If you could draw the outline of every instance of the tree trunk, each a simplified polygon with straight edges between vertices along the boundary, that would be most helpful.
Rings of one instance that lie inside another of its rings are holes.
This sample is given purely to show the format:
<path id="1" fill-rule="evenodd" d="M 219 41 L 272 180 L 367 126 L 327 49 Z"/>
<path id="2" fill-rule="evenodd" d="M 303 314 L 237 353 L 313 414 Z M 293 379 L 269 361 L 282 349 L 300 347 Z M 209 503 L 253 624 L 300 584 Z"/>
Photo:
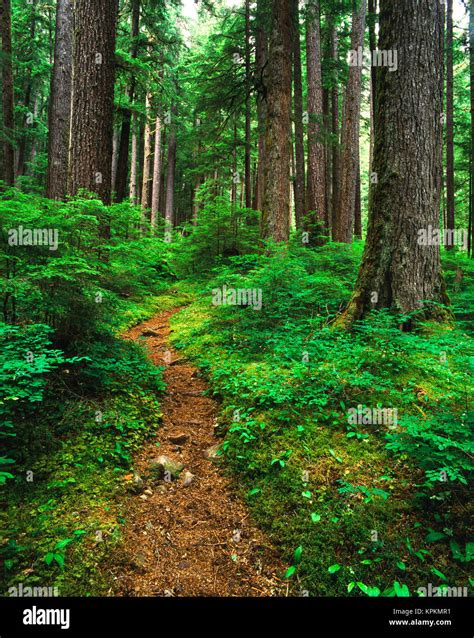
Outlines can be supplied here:
<path id="1" fill-rule="evenodd" d="M 291 60 L 292 38 L 292 25 L 291 4 L 286 0 L 273 0 L 272 7 L 270 42 L 268 69 L 267 112 L 265 151 L 264 191 L 262 217 L 262 239 L 271 238 L 278 242 L 287 241 L 289 237 L 289 215 L 290 193 L 289 170 L 290 162 L 291 104 L 291 85 L 292 67 Z"/>
<path id="2" fill-rule="evenodd" d="M 0 5 L 0 34 L 2 46 L 2 59 L 1 63 L 2 73 L 2 96 L 3 118 L 4 156 L 4 174 L 3 178 L 6 185 L 13 186 L 15 177 L 14 164 L 15 160 L 14 147 L 14 91 L 12 61 L 11 18 L 11 5 L 10 0 L 1 0 Z"/>
<path id="3" fill-rule="evenodd" d="M 251 92 L 251 66 L 250 35 L 250 0 L 245 0 L 245 62 L 246 84 L 245 119 L 245 208 L 252 208 L 251 164 L 251 106 L 250 102 Z"/>
<path id="4" fill-rule="evenodd" d="M 325 209 L 324 226 L 328 233 L 331 227 L 330 211 L 330 207 L 332 175 L 331 159 L 332 159 L 331 149 L 328 143 L 331 130 L 329 99 L 329 90 L 323 87 L 323 111 L 324 133 L 324 150 L 325 172 Z"/>
<path id="5" fill-rule="evenodd" d="M 257 7 L 257 22 L 255 39 L 256 53 L 256 83 L 258 134 L 258 159 L 257 176 L 254 207 L 257 210 L 262 211 L 263 207 L 264 180 L 265 170 L 265 139 L 267 108 L 267 87 L 268 39 L 266 31 L 264 4 L 264 0 L 258 0 Z"/>
<path id="6" fill-rule="evenodd" d="M 73 45 L 73 9 L 72 0 L 57 0 L 56 15 L 56 35 L 54 51 L 54 64 L 51 80 L 51 84 L 48 119 L 49 125 L 48 152 L 48 166 L 46 180 L 46 197 L 53 199 L 63 199 L 67 193 L 67 189 L 71 120 L 72 63 Z"/>
<path id="7" fill-rule="evenodd" d="M 370 131 L 371 135 L 370 140 L 370 152 L 369 165 L 371 170 L 373 154 L 375 116 L 376 106 L 375 108 L 376 94 L 376 66 L 372 64 L 370 68 L 370 110 L 371 114 L 370 121 Z M 376 40 L 377 5 L 377 0 L 368 0 L 368 15 L 369 37 L 369 46 L 371 54 L 377 49 Z"/>
<path id="8" fill-rule="evenodd" d="M 171 113 L 172 119 L 170 126 L 170 130 L 168 146 L 167 182 L 166 185 L 166 196 L 165 213 L 166 229 L 169 231 L 174 226 L 174 196 L 175 174 L 176 152 L 176 140 L 175 119 L 176 109 L 174 106 Z"/>
<path id="9" fill-rule="evenodd" d="M 38 148 L 39 141 L 38 136 L 34 133 L 32 141 L 30 157 L 31 175 L 35 177 L 36 171 L 36 166 L 35 166 Z M 33 115 L 34 129 L 36 129 L 36 124 L 38 120 L 40 112 L 40 96 L 37 91 L 34 98 Z"/>
<path id="10" fill-rule="evenodd" d="M 117 174 L 118 166 L 118 158 L 120 139 L 120 129 L 116 128 L 114 129 L 113 138 L 112 165 L 112 179 L 111 177 L 112 185 L 112 192 L 116 191 Z"/>
<path id="11" fill-rule="evenodd" d="M 24 121 L 24 126 L 19 135 L 17 161 L 16 178 L 20 177 L 25 174 L 26 168 L 27 146 L 30 137 L 29 130 L 34 124 L 34 118 L 31 120 L 31 106 L 33 90 L 33 80 L 31 67 L 28 67 L 27 76 L 25 84 L 24 96 L 24 100 L 23 104 L 26 115 L 26 121 Z M 36 30 L 36 16 L 34 0 L 32 1 L 31 6 L 31 21 L 29 35 L 29 46 L 34 47 L 34 42 Z"/>
<path id="12" fill-rule="evenodd" d="M 156 226 L 159 208 L 159 199 L 161 176 L 161 120 L 158 114 L 155 121 L 155 142 L 154 153 L 153 176 L 152 198 L 151 213 L 151 223 L 153 229 Z"/>
<path id="13" fill-rule="evenodd" d="M 470 241 L 471 257 L 474 257 L 474 0 L 470 0 L 470 13 L 469 32 L 470 54 L 470 91 L 471 107 L 470 111 L 471 119 L 471 150 L 470 173 Z"/>
<path id="14" fill-rule="evenodd" d="M 355 203 L 354 210 L 354 235 L 357 239 L 361 239 L 362 237 L 361 200 L 361 188 L 360 165 L 360 155 L 359 144 L 357 144 L 356 153 L 357 151 L 356 174 Z"/>
<path id="15" fill-rule="evenodd" d="M 335 241 L 348 243 L 352 241 L 354 218 L 357 161 L 356 146 L 359 142 L 361 91 L 362 66 L 358 64 L 350 67 L 348 82 L 345 93 L 343 112 L 343 121 L 341 143 L 342 148 L 338 205 L 337 222 L 334 232 Z M 351 42 L 351 51 L 356 52 L 363 49 L 366 8 L 366 0 L 360 0 L 360 8 L 357 7 L 358 1 L 354 0 L 353 9 L 353 18 Z"/>
<path id="16" fill-rule="evenodd" d="M 312 214 L 313 220 L 320 223 L 323 229 L 326 216 L 326 196 L 325 183 L 326 179 L 325 162 L 323 99 L 321 65 L 320 17 L 319 0 L 309 0 L 307 7 L 306 32 L 307 66 L 308 101 L 308 159 L 307 182 L 307 212 Z"/>
<path id="17" fill-rule="evenodd" d="M 124 109 L 120 138 L 117 169 L 116 192 L 116 201 L 121 202 L 126 198 L 127 192 L 128 162 L 132 113 L 130 109 Z M 131 58 L 136 60 L 138 53 L 138 45 L 137 40 L 139 33 L 140 11 L 140 0 L 131 0 L 132 19 L 131 26 L 131 36 L 132 40 L 131 51 Z M 134 74 L 132 74 L 127 91 L 129 105 L 133 103 L 135 92 L 136 82 Z"/>
<path id="18" fill-rule="evenodd" d="M 131 157 L 130 182 L 129 199 L 134 206 L 138 203 L 138 155 L 139 136 L 138 119 L 137 114 L 134 112 L 132 119 L 132 134 Z"/>
<path id="19" fill-rule="evenodd" d="M 299 24 L 299 0 L 293 0 L 293 12 L 294 26 L 293 49 L 294 77 L 294 110 L 295 132 L 295 179 L 294 183 L 295 195 L 294 199 L 295 203 L 295 219 L 297 228 L 301 227 L 302 220 L 305 213 L 305 164 L 304 141 L 303 112 L 302 66 L 301 65 L 301 46 Z"/>
<path id="20" fill-rule="evenodd" d="M 28 129 L 32 123 L 30 120 L 31 114 L 30 109 L 31 105 L 32 83 L 30 77 L 26 83 L 23 106 L 26 114 L 26 118 L 22 120 L 23 127 L 17 129 L 18 145 L 16 165 L 16 179 L 25 174 L 25 166 L 27 146 Z"/>
<path id="21" fill-rule="evenodd" d="M 111 180 L 114 96 L 115 52 L 116 23 L 118 7 L 118 0 L 75 0 L 75 36 L 73 62 L 74 66 L 73 83 L 71 145 L 69 180 L 69 194 L 74 195 L 82 188 L 96 193 L 104 203 L 111 203 Z M 109 230 L 107 225 L 101 229 L 102 236 L 108 236 Z"/>
<path id="22" fill-rule="evenodd" d="M 146 105 L 145 109 L 146 113 L 146 119 L 144 135 L 144 147 L 143 170 L 142 182 L 141 205 L 144 210 L 150 207 L 152 180 L 152 131 L 150 119 L 151 95 L 147 92 L 146 99 Z"/>
<path id="23" fill-rule="evenodd" d="M 446 62 L 446 230 L 454 230 L 455 224 L 454 180 L 454 133 L 453 110 L 453 0 L 447 0 L 447 13 Z M 446 249 L 451 249 L 455 246 L 451 240 L 446 243 Z"/>
<path id="24" fill-rule="evenodd" d="M 331 55 L 334 66 L 334 71 L 335 77 L 332 78 L 331 101 L 332 127 L 333 144 L 332 147 L 332 189 L 331 212 L 331 221 L 333 237 L 337 223 L 337 210 L 339 194 L 339 172 L 340 160 L 339 137 L 339 99 L 338 76 L 336 66 L 338 55 L 338 37 L 337 32 L 333 24 L 331 24 Z"/>
<path id="25" fill-rule="evenodd" d="M 423 231 L 430 233 L 430 228 L 439 228 L 440 199 L 442 187 L 442 128 L 441 119 L 443 100 L 443 11 L 441 2 L 431 0 L 421 3 L 417 0 L 382 0 L 380 16 L 380 49 L 398 51 L 400 72 L 391 72 L 384 66 L 377 76 L 379 101 L 377 111 L 374 169 L 379 181 L 371 186 L 368 231 L 363 260 L 351 301 L 339 323 L 346 324 L 362 316 L 372 308 L 387 308 L 403 313 L 421 311 L 427 316 L 447 316 L 429 305 L 429 301 L 447 303 L 441 271 L 439 247 L 424 237 Z"/>

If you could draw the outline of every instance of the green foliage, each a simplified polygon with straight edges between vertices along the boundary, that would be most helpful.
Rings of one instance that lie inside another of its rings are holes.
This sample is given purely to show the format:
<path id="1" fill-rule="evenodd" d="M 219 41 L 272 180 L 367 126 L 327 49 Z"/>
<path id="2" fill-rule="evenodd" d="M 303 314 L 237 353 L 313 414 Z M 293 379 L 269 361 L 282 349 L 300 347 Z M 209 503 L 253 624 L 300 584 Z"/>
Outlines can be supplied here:
<path id="1" fill-rule="evenodd" d="M 211 280 L 201 283 L 201 298 L 173 318 L 172 340 L 204 369 L 216 395 L 224 401 L 220 428 L 226 432 L 224 448 L 228 464 L 237 473 L 251 510 L 288 559 L 287 578 L 298 576 L 301 587 L 318 594 L 334 595 L 405 596 L 441 573 L 453 584 L 466 582 L 461 566 L 467 531 L 464 510 L 468 495 L 466 484 L 473 470 L 467 398 L 471 389 L 469 366 L 471 343 L 462 323 L 456 329 L 427 324 L 410 333 L 399 330 L 400 319 L 385 312 L 374 312 L 350 332 L 334 329 L 331 321 L 348 300 L 361 251 L 361 245 L 307 248 L 294 241 L 288 248 L 272 248 L 264 254 L 235 256 L 214 268 Z M 212 289 L 224 287 L 262 290 L 263 309 L 234 305 L 212 306 Z M 350 423 L 347 410 L 360 406 L 397 409 L 397 423 Z M 468 295 L 473 266 L 463 255 L 446 257 L 448 273 L 463 269 L 461 288 L 454 289 L 455 280 L 448 275 L 450 296 Z M 298 566 L 292 557 L 295 547 L 304 547 L 304 558 Z M 440 533 L 435 551 L 427 534 Z M 410 528 L 409 548 L 401 539 Z"/>

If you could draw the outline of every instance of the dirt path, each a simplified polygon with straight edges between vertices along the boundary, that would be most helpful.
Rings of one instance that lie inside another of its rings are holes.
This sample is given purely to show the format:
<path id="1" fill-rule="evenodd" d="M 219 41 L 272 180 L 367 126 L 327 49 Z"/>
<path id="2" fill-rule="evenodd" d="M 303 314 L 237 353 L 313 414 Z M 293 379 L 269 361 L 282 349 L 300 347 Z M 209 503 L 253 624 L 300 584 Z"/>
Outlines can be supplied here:
<path id="1" fill-rule="evenodd" d="M 122 564 L 127 568 L 116 576 L 120 594 L 128 596 L 266 596 L 287 594 L 287 585 L 280 580 L 284 567 L 262 533 L 251 524 L 246 508 L 233 489 L 231 481 L 217 464 L 204 457 L 206 450 L 220 441 L 213 434 L 218 405 L 213 399 L 202 395 L 208 386 L 198 375 L 198 371 L 168 345 L 169 321 L 173 311 L 160 314 L 130 330 L 125 337 L 135 340 L 146 339 L 150 358 L 156 365 L 167 365 L 164 374 L 167 390 L 162 402 L 163 424 L 157 429 L 156 438 L 149 441 L 135 458 L 134 470 L 145 478 L 152 459 L 164 455 L 185 465 L 177 481 L 145 481 L 143 492 L 125 497 L 126 521 L 124 532 L 125 556 Z M 189 485 L 184 486 L 186 470 L 194 475 Z"/>

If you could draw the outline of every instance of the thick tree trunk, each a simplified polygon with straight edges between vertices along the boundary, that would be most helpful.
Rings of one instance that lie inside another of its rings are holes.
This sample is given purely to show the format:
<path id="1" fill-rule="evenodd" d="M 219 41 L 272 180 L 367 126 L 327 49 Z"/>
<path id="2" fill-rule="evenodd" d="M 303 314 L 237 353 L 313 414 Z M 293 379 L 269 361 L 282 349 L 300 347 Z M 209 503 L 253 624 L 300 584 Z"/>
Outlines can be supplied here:
<path id="1" fill-rule="evenodd" d="M 175 121 L 176 108 L 173 106 L 172 113 L 172 120 L 170 126 L 170 130 L 168 146 L 167 180 L 166 185 L 165 221 L 167 230 L 173 228 L 174 222 L 174 196 L 175 176 L 176 154 L 176 136 Z"/>
<path id="2" fill-rule="evenodd" d="M 301 227 L 302 220 L 305 213 L 305 164 L 304 141 L 303 110 L 302 65 L 301 67 L 301 46 L 299 24 L 299 0 L 293 0 L 293 6 L 294 33 L 293 42 L 294 85 L 294 110 L 295 132 L 295 178 L 294 182 L 295 196 L 295 219 L 297 228 Z"/>
<path id="3" fill-rule="evenodd" d="M 52 199 L 63 199 L 67 193 L 67 188 L 71 123 L 72 60 L 73 50 L 73 0 L 57 0 L 56 17 L 56 35 L 54 51 L 54 63 L 52 76 L 48 118 L 49 126 L 48 151 L 48 166 L 46 180 L 46 196 Z"/>
<path id="4" fill-rule="evenodd" d="M 118 8 L 118 0 L 75 0 L 74 26 L 75 36 L 73 62 L 74 66 L 73 83 L 71 141 L 69 180 L 69 194 L 74 195 L 82 188 L 95 192 L 105 204 L 111 201 L 111 179 L 114 93 L 116 20 Z M 104 227 L 101 232 L 107 236 L 110 229 Z"/>
<path id="5" fill-rule="evenodd" d="M 470 13 L 469 32 L 470 54 L 470 87 L 471 109 L 471 151 L 470 174 L 470 251 L 471 257 L 474 257 L 474 0 L 470 0 Z"/>
<path id="6" fill-rule="evenodd" d="M 251 67 L 250 34 L 250 0 L 245 0 L 245 62 L 246 84 L 245 119 L 245 208 L 252 208 L 251 164 L 251 105 L 250 101 L 251 95 Z"/>
<path id="7" fill-rule="evenodd" d="M 426 0 L 421 3 L 417 0 L 382 0 L 380 16 L 380 49 L 398 51 L 400 72 L 390 72 L 387 67 L 380 68 L 377 80 L 379 88 L 374 156 L 374 168 L 379 181 L 371 186 L 368 231 L 364 255 L 352 299 L 340 322 L 344 324 L 361 317 L 372 308 L 389 308 L 402 313 L 424 311 L 425 316 L 437 316 L 436 307 L 430 307 L 429 302 L 447 302 L 441 270 L 439 247 L 424 237 L 423 230 L 430 236 L 430 228 L 438 228 L 442 182 L 442 126 L 441 119 L 443 99 L 443 8 L 439 0 Z"/>
<path id="8" fill-rule="evenodd" d="M 153 176 L 152 196 L 151 213 L 151 223 L 153 229 L 156 226 L 159 208 L 159 197 L 161 182 L 161 120 L 158 114 L 155 121 L 155 140 L 154 153 Z"/>
<path id="9" fill-rule="evenodd" d="M 143 209 L 146 209 L 150 207 L 151 199 L 152 177 L 152 130 L 150 118 L 151 100 L 151 95 L 147 92 L 146 99 L 146 105 L 145 109 L 146 113 L 146 119 L 144 135 L 143 173 L 142 180 L 141 203 Z"/>
<path id="10" fill-rule="evenodd" d="M 360 164 L 360 156 L 359 145 L 356 146 L 357 158 L 355 198 L 354 215 L 354 236 L 359 239 L 363 238 L 362 237 L 361 200 L 361 187 Z"/>
<path id="11" fill-rule="evenodd" d="M 339 194 L 339 172 L 340 160 L 339 137 L 339 94 L 337 70 L 335 69 L 332 81 L 331 98 L 332 132 L 333 141 L 332 150 L 332 189 L 331 212 L 331 219 L 332 233 L 334 238 L 334 230 L 337 225 L 337 210 Z M 334 66 L 338 58 L 338 36 L 335 28 L 331 23 L 331 55 Z"/>
<path id="12" fill-rule="evenodd" d="M 375 112 L 376 88 L 377 90 L 376 84 L 377 68 L 375 65 L 371 65 L 370 72 L 370 88 L 371 128 L 370 162 L 371 165 L 373 153 L 374 129 L 375 119 Z M 369 38 L 369 46 L 371 53 L 377 49 L 376 38 L 377 8 L 377 0 L 368 0 L 368 16 Z"/>
<path id="13" fill-rule="evenodd" d="M 254 208 L 262 212 L 263 204 L 264 183 L 265 167 L 265 138 L 267 107 L 267 85 L 268 39 L 266 31 L 264 4 L 264 0 L 258 0 L 257 7 L 257 22 L 255 39 L 256 45 L 256 86 L 257 110 L 258 132 L 258 161 Z"/>
<path id="14" fill-rule="evenodd" d="M 34 89 L 34 82 L 32 74 L 32 69 L 30 66 L 27 71 L 27 77 L 25 83 L 24 96 L 24 100 L 23 104 L 26 117 L 23 121 L 23 126 L 19 136 L 17 157 L 16 180 L 26 173 L 27 147 L 30 136 L 29 129 L 34 126 L 34 118 L 31 120 L 31 106 Z M 35 0 L 31 1 L 31 20 L 29 34 L 29 47 L 35 47 L 34 43 L 36 31 L 36 9 Z"/>
<path id="15" fill-rule="evenodd" d="M 454 178 L 454 143 L 453 92 L 453 0 L 447 0 L 447 23 L 446 52 L 446 229 L 454 231 L 455 223 Z M 454 242 L 448 241 L 446 245 L 447 250 L 454 248 Z"/>
<path id="16" fill-rule="evenodd" d="M 326 183 L 324 132 L 323 95 L 321 65 L 320 17 L 319 0 L 310 0 L 307 5 L 306 34 L 307 69 L 308 99 L 308 114 L 309 118 L 308 131 L 308 158 L 307 181 L 307 213 L 312 213 L 312 218 L 324 227 L 327 215 L 326 210 Z"/>
<path id="17" fill-rule="evenodd" d="M 332 155 L 330 146 L 328 142 L 331 130 L 331 124 L 329 100 L 329 91 L 327 88 L 323 88 L 323 110 L 324 132 L 325 139 L 324 148 L 325 172 L 325 209 L 324 226 L 328 233 L 329 233 L 331 226 L 330 209 L 332 174 L 332 167 L 331 163 Z"/>
<path id="18" fill-rule="evenodd" d="M 340 182 L 338 203 L 337 222 L 334 232 L 334 239 L 339 242 L 351 243 L 354 224 L 354 215 L 357 163 L 356 146 L 359 142 L 361 90 L 362 67 L 358 64 L 350 67 L 349 76 L 344 98 L 343 117 L 341 144 L 342 148 L 340 174 Z M 352 32 L 351 41 L 351 51 L 355 52 L 363 48 L 366 10 L 366 0 L 354 0 Z"/>
<path id="19" fill-rule="evenodd" d="M 131 109 L 124 109 L 120 138 L 118 157 L 116 187 L 116 201 L 121 202 L 126 198 L 127 192 L 128 162 L 132 114 Z M 132 40 L 131 51 L 132 60 L 138 57 L 138 45 L 137 40 L 139 33 L 140 11 L 140 0 L 131 0 L 132 19 L 131 22 L 131 36 Z M 128 100 L 131 105 L 134 99 L 136 82 L 134 74 L 132 74 L 127 91 Z"/>
<path id="20" fill-rule="evenodd" d="M 4 173 L 3 178 L 6 184 L 10 186 L 14 185 L 15 174 L 14 129 L 14 90 L 12 60 L 11 19 L 11 4 L 10 0 L 0 0 L 0 33 L 2 48 L 2 59 L 1 63 L 2 75 L 2 96 L 3 118 L 4 156 Z"/>
<path id="21" fill-rule="evenodd" d="M 131 156 L 130 182 L 129 197 L 130 201 L 135 206 L 138 202 L 138 160 L 139 138 L 138 118 L 135 112 L 132 118 L 132 133 Z"/>
<path id="22" fill-rule="evenodd" d="M 265 145 L 266 156 L 264 178 L 264 192 L 262 216 L 262 238 L 267 239 L 271 238 L 278 242 L 287 241 L 289 237 L 289 226 L 290 184 L 289 178 L 290 164 L 291 102 L 291 85 L 292 67 L 291 60 L 292 38 L 292 25 L 291 4 L 286 0 L 274 0 L 272 4 L 271 29 L 268 67 L 267 118 Z"/>

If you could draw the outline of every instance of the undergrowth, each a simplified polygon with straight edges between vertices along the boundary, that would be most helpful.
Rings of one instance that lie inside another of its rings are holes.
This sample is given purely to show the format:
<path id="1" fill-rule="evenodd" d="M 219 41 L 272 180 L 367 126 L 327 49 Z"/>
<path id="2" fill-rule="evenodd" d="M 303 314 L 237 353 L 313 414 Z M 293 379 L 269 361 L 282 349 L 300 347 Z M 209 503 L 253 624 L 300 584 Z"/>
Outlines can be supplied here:
<path id="1" fill-rule="evenodd" d="M 287 574 L 296 595 L 416 595 L 419 586 L 469 586 L 468 567 L 474 548 L 469 541 L 467 483 L 472 470 L 472 412 L 470 408 L 472 349 L 466 310 L 455 329 L 426 323 L 413 332 L 400 332 L 398 319 L 384 312 L 373 313 L 350 332 L 333 329 L 332 320 L 348 299 L 362 246 L 346 247 L 332 245 L 312 251 L 294 246 L 270 255 L 249 255 L 233 258 L 215 268 L 210 280 L 202 281 L 200 299 L 172 318 L 174 345 L 185 350 L 209 378 L 213 393 L 222 400 L 220 427 L 224 437 L 223 449 L 229 469 L 236 474 L 255 520 L 269 533 L 288 563 Z M 472 295 L 472 265 L 465 259 L 451 257 L 444 262 L 455 307 Z M 212 305 L 213 291 L 226 285 L 228 289 L 262 290 L 262 310 L 235 305 Z M 364 422 L 365 409 L 391 409 L 396 422 Z M 359 412 L 362 418 L 349 418 Z M 462 267 L 463 277 L 455 274 Z"/>

